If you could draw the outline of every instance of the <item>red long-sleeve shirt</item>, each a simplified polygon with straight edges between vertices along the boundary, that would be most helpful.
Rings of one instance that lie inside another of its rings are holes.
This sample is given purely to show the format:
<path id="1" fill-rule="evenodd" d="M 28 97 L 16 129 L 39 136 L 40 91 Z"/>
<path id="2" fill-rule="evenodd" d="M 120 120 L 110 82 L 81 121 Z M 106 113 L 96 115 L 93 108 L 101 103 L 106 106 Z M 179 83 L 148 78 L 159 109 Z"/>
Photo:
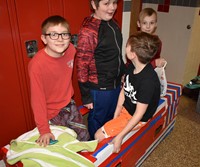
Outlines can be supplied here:
<path id="1" fill-rule="evenodd" d="M 64 107 L 69 103 L 74 92 L 72 85 L 72 75 L 74 58 L 76 51 L 73 45 L 71 43 L 62 57 L 56 58 L 50 57 L 43 49 L 38 52 L 29 63 L 29 74 L 30 78 L 31 96 L 31 103 L 33 111 L 36 124 L 41 135 L 50 132 L 49 125 L 49 120 L 56 116 L 59 113 L 60 109 Z"/>

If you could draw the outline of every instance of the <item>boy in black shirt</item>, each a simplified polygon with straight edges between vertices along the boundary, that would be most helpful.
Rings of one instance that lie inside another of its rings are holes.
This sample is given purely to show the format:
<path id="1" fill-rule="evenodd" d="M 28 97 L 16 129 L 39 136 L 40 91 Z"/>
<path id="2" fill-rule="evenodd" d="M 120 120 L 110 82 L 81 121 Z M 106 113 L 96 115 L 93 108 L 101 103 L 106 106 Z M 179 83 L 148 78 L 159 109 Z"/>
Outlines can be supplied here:
<path id="1" fill-rule="evenodd" d="M 160 96 L 160 83 L 156 73 L 153 68 L 151 64 L 149 63 L 158 50 L 160 43 L 159 37 L 143 32 L 136 33 L 138 34 L 130 36 L 127 42 L 126 49 L 127 58 L 132 62 L 128 67 L 127 72 L 125 76 L 123 89 L 121 91 L 118 99 L 118 103 L 115 111 L 114 118 L 108 122 L 95 133 L 95 138 L 99 141 L 103 140 L 104 138 L 116 136 L 111 142 L 114 146 L 112 152 L 119 153 L 123 138 L 132 130 L 140 128 L 152 117 L 156 110 L 159 102 Z"/>

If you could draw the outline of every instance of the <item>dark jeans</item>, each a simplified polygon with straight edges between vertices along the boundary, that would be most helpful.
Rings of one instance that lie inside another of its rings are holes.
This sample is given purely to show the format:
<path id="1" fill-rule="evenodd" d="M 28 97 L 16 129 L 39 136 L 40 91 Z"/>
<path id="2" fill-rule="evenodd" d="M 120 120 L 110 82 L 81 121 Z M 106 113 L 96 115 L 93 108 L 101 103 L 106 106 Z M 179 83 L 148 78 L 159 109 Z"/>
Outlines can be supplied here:
<path id="1" fill-rule="evenodd" d="M 90 140 L 92 140 L 94 139 L 94 135 L 97 130 L 102 127 L 105 123 L 113 118 L 117 103 L 119 94 L 120 92 L 120 86 L 116 89 L 103 91 L 101 90 L 91 90 L 91 92 L 93 99 L 93 107 L 95 107 L 91 110 L 90 111 L 88 117 L 88 128 L 90 136 Z"/>

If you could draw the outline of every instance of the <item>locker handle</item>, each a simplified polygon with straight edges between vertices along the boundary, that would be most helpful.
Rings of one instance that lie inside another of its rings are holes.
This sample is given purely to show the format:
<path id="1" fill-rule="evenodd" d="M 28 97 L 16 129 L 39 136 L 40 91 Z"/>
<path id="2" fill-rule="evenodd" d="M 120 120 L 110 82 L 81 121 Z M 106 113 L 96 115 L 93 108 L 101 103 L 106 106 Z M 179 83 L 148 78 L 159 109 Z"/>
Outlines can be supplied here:
<path id="1" fill-rule="evenodd" d="M 154 136 L 158 135 L 159 133 L 162 129 L 163 125 L 160 125 L 155 131 L 155 132 Z"/>

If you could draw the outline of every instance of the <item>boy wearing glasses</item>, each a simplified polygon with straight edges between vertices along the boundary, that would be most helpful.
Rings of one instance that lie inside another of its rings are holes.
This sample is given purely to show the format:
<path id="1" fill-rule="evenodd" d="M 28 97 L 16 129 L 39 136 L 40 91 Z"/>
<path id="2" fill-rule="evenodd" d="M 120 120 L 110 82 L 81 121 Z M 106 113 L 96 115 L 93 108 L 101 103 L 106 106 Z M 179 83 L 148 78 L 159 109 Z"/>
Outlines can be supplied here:
<path id="1" fill-rule="evenodd" d="M 76 51 L 74 47 L 70 42 L 71 37 L 69 25 L 67 21 L 62 17 L 57 15 L 48 17 L 42 24 L 42 32 L 41 39 L 46 46 L 38 52 L 29 63 L 30 89 L 31 87 L 31 103 L 35 121 L 40 134 L 39 138 L 37 140 L 38 144 L 45 146 L 49 144 L 50 139 L 55 140 L 55 136 L 51 132 L 50 128 L 49 123 L 56 125 L 69 126 L 69 118 L 67 114 L 70 112 L 75 112 L 75 122 L 81 123 L 82 128 L 84 126 L 84 132 L 80 135 L 80 130 L 72 126 L 70 128 L 74 129 L 77 132 L 79 140 L 88 140 L 89 136 L 85 125 L 83 125 L 83 121 L 82 117 L 78 111 L 72 98 L 74 91 L 72 85 L 72 75 L 74 60 L 74 58 Z"/>

